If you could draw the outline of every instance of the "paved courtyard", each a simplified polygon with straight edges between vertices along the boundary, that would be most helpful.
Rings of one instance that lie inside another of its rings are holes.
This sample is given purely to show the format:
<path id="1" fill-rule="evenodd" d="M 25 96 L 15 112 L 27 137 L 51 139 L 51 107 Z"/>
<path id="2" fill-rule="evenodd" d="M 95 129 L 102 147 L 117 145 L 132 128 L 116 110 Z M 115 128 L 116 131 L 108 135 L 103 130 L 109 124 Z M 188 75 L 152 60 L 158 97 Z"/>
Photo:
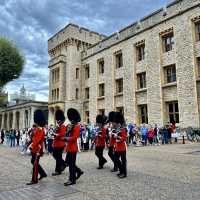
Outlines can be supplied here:
<path id="1" fill-rule="evenodd" d="M 78 157 L 78 165 L 84 170 L 85 174 L 79 180 L 76 185 L 64 188 L 63 183 L 67 180 L 68 172 L 68 168 L 64 174 L 58 177 L 53 177 L 49 174 L 53 172 L 55 163 L 51 155 L 46 155 L 42 158 L 41 162 L 49 175 L 46 179 L 42 180 L 39 185 L 27 186 L 24 184 L 29 181 L 31 176 L 30 156 L 25 156 L 20 154 L 19 150 L 15 148 L 11 149 L 1 145 L 0 148 L 0 200 L 55 200 L 62 200 L 66 199 L 73 200 L 127 200 L 158 200 L 168 199 L 173 200 L 177 199 L 184 200 L 200 200 L 200 144 L 188 144 L 184 145 L 180 144 L 178 145 L 144 147 L 129 147 L 127 156 L 128 160 L 128 179 L 119 180 L 116 175 L 110 172 L 112 165 L 110 161 L 106 164 L 105 169 L 101 170 L 97 170 L 97 161 L 93 151 L 80 153 Z"/>

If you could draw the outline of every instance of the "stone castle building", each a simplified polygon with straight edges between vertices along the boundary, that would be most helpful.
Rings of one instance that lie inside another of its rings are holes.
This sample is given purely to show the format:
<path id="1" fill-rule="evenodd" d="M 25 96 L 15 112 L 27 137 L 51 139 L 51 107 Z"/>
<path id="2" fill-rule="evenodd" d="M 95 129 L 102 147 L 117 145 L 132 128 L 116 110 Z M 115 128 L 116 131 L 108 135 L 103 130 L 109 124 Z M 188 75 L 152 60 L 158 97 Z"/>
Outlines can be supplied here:
<path id="1" fill-rule="evenodd" d="M 46 115 L 46 119 L 48 120 L 48 103 L 46 102 L 35 101 L 35 97 L 32 95 L 26 93 L 26 90 L 24 86 L 20 89 L 20 91 L 21 92 L 10 95 L 11 101 L 4 107 L 0 108 L 0 129 L 10 130 L 11 129 L 21 129 L 28 128 L 32 127 L 32 126 L 34 122 L 33 117 L 34 119 L 34 114 L 35 110 L 40 109 L 44 111 Z"/>
<path id="2" fill-rule="evenodd" d="M 126 27 L 118 32 L 107 37 L 105 36 L 73 24 L 68 25 L 48 40 L 48 52 L 50 56 L 49 69 L 50 74 L 49 79 L 49 124 L 54 122 L 54 113 L 57 108 L 61 108 L 66 112 L 69 107 L 74 107 L 81 111 L 83 122 L 94 121 L 97 114 L 102 113 L 106 114 L 112 110 L 117 110 L 123 112 L 127 121 L 128 122 L 157 124 L 162 125 L 170 121 L 175 120 L 181 128 L 191 126 L 196 127 L 200 126 L 200 0 L 176 0 L 163 8 Z"/>

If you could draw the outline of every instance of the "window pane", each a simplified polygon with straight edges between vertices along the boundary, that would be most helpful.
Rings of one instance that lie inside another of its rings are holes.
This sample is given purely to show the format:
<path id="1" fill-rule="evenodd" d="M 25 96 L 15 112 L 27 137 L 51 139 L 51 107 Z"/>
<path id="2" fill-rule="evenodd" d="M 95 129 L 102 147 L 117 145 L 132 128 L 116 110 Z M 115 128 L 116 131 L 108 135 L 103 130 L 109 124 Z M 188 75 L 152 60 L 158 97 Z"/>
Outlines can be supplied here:
<path id="1" fill-rule="evenodd" d="M 175 103 L 175 112 L 179 112 L 178 103 Z"/>
<path id="2" fill-rule="evenodd" d="M 169 104 L 169 113 L 173 113 L 173 104 Z"/>
<path id="3" fill-rule="evenodd" d="M 170 123 L 174 121 L 174 116 L 175 115 L 171 114 L 169 116 Z"/>
<path id="4" fill-rule="evenodd" d="M 178 123 L 179 123 L 179 114 L 175 114 L 175 122 Z"/>

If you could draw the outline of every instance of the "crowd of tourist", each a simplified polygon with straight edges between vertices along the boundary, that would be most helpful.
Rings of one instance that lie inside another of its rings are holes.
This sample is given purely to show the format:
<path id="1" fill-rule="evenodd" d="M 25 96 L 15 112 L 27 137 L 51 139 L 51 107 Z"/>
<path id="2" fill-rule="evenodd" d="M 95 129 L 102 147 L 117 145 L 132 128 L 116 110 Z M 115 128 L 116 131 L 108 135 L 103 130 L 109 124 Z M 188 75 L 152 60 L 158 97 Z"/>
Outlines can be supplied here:
<path id="1" fill-rule="evenodd" d="M 179 136 L 176 131 L 176 127 L 175 123 L 170 123 L 163 127 L 159 127 L 155 124 L 154 126 L 146 124 L 141 124 L 143 125 L 138 126 L 132 123 L 128 123 L 126 127 L 128 137 L 126 142 L 128 146 L 131 145 L 139 146 L 154 145 L 168 144 L 177 143 L 177 139 Z M 1 144 L 5 143 L 11 147 L 20 146 L 22 154 L 25 154 L 28 150 L 28 145 L 30 144 L 31 138 L 34 129 L 34 125 L 32 128 L 20 130 L 12 129 L 8 131 L 1 129 L 0 132 L 1 133 L 0 142 Z M 92 123 L 86 124 L 85 123 L 81 125 L 79 144 L 80 151 L 86 151 L 94 149 L 94 141 L 97 130 L 96 131 L 97 127 Z M 54 137 L 55 127 L 52 125 L 46 127 L 45 148 L 47 153 L 52 153 L 53 150 L 52 145 Z M 109 139 L 109 134 L 108 137 Z"/>

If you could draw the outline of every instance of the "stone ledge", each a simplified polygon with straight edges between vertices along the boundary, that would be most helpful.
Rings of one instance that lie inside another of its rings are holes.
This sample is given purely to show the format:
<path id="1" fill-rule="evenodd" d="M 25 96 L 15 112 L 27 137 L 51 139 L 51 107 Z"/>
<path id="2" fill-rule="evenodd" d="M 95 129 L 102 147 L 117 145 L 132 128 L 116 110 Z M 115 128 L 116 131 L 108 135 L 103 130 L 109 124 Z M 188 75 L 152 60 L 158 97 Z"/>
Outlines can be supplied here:
<path id="1" fill-rule="evenodd" d="M 123 93 L 118 93 L 113 96 L 115 97 L 123 96 Z"/>
<path id="2" fill-rule="evenodd" d="M 136 93 L 147 92 L 147 88 L 141 88 L 143 89 L 139 89 L 135 91 Z"/>
<path id="3" fill-rule="evenodd" d="M 105 99 L 105 96 L 100 96 L 102 97 L 97 97 L 97 100 L 101 100 Z"/>
<path id="4" fill-rule="evenodd" d="M 177 86 L 177 82 L 172 82 L 174 83 L 169 83 L 162 85 L 162 88 L 172 87 L 173 86 Z"/>

